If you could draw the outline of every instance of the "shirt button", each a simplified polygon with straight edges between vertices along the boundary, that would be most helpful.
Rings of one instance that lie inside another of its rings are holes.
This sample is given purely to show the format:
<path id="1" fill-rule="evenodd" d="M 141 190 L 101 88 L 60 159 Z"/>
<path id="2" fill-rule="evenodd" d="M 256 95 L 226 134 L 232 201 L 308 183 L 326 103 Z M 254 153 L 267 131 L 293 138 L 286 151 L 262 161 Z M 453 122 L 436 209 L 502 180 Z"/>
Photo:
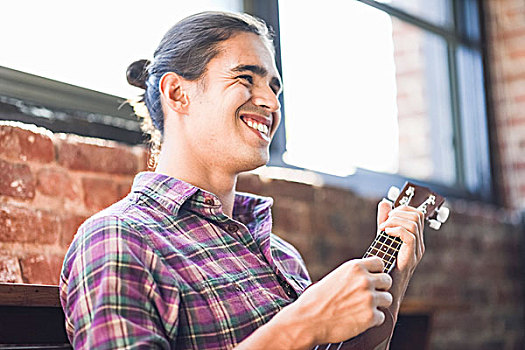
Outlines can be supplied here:
<path id="1" fill-rule="evenodd" d="M 235 224 L 228 224 L 226 228 L 229 233 L 233 233 L 237 232 L 238 228 L 239 227 Z"/>

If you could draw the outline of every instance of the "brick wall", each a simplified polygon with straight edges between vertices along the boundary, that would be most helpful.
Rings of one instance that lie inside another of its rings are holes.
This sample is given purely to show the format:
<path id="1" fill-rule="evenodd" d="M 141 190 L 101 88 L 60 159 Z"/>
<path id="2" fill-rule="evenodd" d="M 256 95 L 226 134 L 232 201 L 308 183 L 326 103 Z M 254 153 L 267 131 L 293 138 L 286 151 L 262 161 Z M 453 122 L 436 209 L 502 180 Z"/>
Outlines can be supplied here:
<path id="1" fill-rule="evenodd" d="M 392 17 L 392 36 L 394 44 L 394 58 L 396 71 L 397 105 L 397 117 L 399 133 L 399 173 L 409 177 L 431 180 L 434 172 L 432 159 L 431 130 L 429 119 L 430 112 L 426 97 L 428 93 L 426 87 L 426 61 L 424 47 L 424 31 L 408 23 Z"/>
<path id="2" fill-rule="evenodd" d="M 58 284 L 58 276 L 64 255 L 76 229 L 87 217 L 123 197 L 129 190 L 134 174 L 143 169 L 145 162 L 145 153 L 143 147 L 129 147 L 112 142 L 79 137 L 74 135 L 54 134 L 42 128 L 19 123 L 2 121 L 0 125 L 0 281 L 53 284 Z"/>
<path id="3" fill-rule="evenodd" d="M 497 144 L 494 148 L 497 152 L 499 167 L 499 175 L 500 190 L 504 194 L 506 206 L 525 210 L 525 2 L 521 0 L 493 0 L 485 2 L 490 14 L 488 19 L 490 59 L 491 65 L 491 86 L 495 116 L 495 128 L 497 139 Z"/>

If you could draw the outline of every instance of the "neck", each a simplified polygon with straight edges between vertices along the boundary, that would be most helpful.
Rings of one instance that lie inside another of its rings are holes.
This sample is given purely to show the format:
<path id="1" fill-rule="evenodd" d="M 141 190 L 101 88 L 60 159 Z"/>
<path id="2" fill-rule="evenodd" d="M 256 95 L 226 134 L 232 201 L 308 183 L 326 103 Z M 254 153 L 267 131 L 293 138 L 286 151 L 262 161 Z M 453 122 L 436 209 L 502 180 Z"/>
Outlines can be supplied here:
<path id="1" fill-rule="evenodd" d="M 383 231 L 379 231 L 374 240 L 363 257 L 377 256 L 382 259 L 385 265 L 383 272 L 389 273 L 395 265 L 396 259 L 401 246 L 402 242 L 400 238 L 391 236 L 387 234 Z"/>
<path id="2" fill-rule="evenodd" d="M 155 171 L 181 180 L 214 194 L 218 197 L 222 205 L 222 209 L 225 215 L 232 217 L 237 177 L 238 174 L 227 172 L 222 169 L 195 161 L 195 157 L 190 152 L 184 151 L 188 149 L 177 145 L 163 144 L 162 148 Z M 171 151 L 176 149 L 177 152 Z"/>

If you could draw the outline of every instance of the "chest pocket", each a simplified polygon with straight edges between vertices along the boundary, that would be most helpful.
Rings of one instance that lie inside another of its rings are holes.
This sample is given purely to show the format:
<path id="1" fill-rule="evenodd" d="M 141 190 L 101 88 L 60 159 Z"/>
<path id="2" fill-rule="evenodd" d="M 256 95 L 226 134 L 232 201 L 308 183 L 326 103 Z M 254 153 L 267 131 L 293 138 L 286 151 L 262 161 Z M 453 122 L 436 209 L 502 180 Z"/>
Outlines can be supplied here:
<path id="1" fill-rule="evenodd" d="M 265 288 L 259 283 L 251 273 L 245 271 L 233 276 L 229 275 L 204 280 L 194 284 L 185 286 L 181 291 L 181 302 L 179 316 L 179 325 L 178 340 L 184 342 L 180 348 L 209 349 L 225 349 L 232 348 L 263 324 L 269 321 L 289 301 Z"/>

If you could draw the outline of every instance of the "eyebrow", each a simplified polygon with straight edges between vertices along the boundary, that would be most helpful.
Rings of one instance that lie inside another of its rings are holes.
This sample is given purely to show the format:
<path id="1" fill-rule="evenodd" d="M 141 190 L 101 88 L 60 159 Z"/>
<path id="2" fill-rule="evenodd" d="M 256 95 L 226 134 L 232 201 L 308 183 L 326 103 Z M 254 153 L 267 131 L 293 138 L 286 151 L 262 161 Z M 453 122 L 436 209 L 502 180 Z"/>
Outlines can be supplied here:
<path id="1" fill-rule="evenodd" d="M 268 70 L 265 68 L 259 65 L 248 65 L 242 64 L 237 66 L 232 69 L 232 72 L 238 72 L 249 71 L 262 77 L 264 77 L 268 75 Z M 277 87 L 277 91 L 281 91 L 282 85 L 280 79 L 277 77 L 272 77 L 271 80 L 271 84 L 272 84 Z"/>

